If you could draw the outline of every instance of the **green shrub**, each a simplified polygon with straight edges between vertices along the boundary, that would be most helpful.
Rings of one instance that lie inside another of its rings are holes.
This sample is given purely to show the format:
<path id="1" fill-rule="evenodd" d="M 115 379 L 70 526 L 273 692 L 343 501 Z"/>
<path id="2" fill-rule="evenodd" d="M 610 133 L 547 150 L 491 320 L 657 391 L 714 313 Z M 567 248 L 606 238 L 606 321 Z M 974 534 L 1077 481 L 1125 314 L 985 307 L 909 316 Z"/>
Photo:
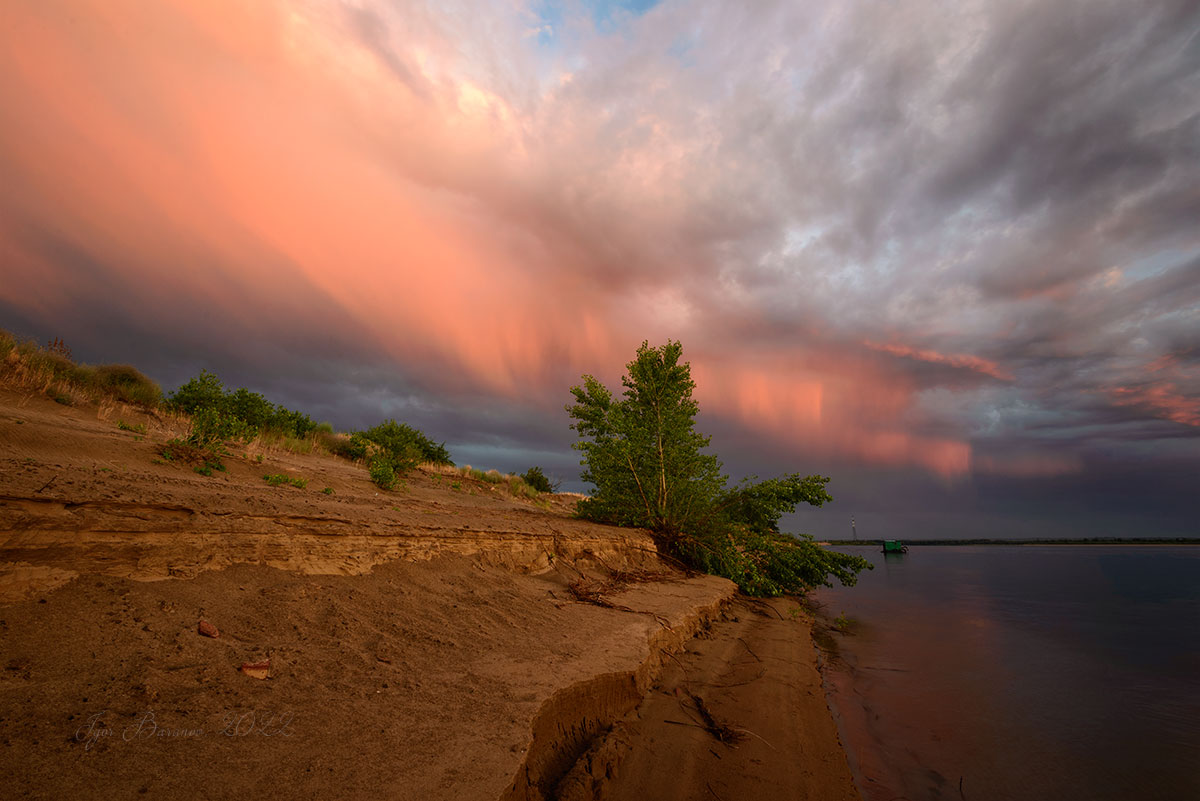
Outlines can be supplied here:
<path id="1" fill-rule="evenodd" d="M 360 443 L 364 441 L 376 444 L 386 453 L 396 458 L 412 459 L 414 465 L 421 462 L 453 465 L 443 444 L 435 443 L 420 431 L 406 424 L 390 419 L 351 437 L 353 442 L 357 436 Z"/>
<path id="2" fill-rule="evenodd" d="M 385 490 L 391 490 L 395 485 L 397 481 L 397 477 L 396 472 L 390 461 L 386 459 L 378 459 L 370 464 L 368 468 L 369 474 L 372 481 L 378 488 Z"/>
<path id="3" fill-rule="evenodd" d="M 202 447 L 222 444 L 225 440 L 234 439 L 248 441 L 254 438 L 256 431 L 244 421 L 232 416 L 213 409 L 200 409 L 192 415 L 190 431 L 188 437 L 190 443 Z"/>
<path id="4" fill-rule="evenodd" d="M 100 365 L 94 369 L 94 380 L 97 385 L 112 395 L 127 403 L 138 405 L 148 408 L 157 408 L 161 403 L 163 398 L 160 386 L 130 365 L 113 364 L 115 365 Z"/>
<path id="5" fill-rule="evenodd" d="M 167 397 L 167 403 L 172 409 L 187 414 L 193 414 L 203 409 L 212 410 L 223 410 L 225 392 L 222 384 L 215 374 L 203 369 L 200 374 L 185 383 Z"/>
<path id="6" fill-rule="evenodd" d="M 523 474 L 522 478 L 526 484 L 539 492 L 548 493 L 554 492 L 557 487 L 546 477 L 539 466 L 532 466 Z"/>
<path id="7" fill-rule="evenodd" d="M 226 469 L 222 461 L 224 450 L 219 444 L 212 444 L 204 446 L 197 445 L 185 439 L 176 438 L 164 444 L 158 453 L 167 461 L 191 463 L 195 472 L 211 477 L 213 470 L 223 471 Z"/>
<path id="8" fill-rule="evenodd" d="M 129 431 L 140 434 L 145 434 L 147 430 L 145 424 L 130 424 L 120 419 L 117 424 L 117 425 L 120 430 Z"/>
<path id="9" fill-rule="evenodd" d="M 307 415 L 271 403 L 262 395 L 243 388 L 227 392 L 217 375 L 203 369 L 199 375 L 191 379 L 168 396 L 167 403 L 170 408 L 188 414 L 194 415 L 202 411 L 214 412 L 241 422 L 246 429 L 254 432 L 251 436 L 272 432 L 284 437 L 304 438 L 317 426 Z"/>

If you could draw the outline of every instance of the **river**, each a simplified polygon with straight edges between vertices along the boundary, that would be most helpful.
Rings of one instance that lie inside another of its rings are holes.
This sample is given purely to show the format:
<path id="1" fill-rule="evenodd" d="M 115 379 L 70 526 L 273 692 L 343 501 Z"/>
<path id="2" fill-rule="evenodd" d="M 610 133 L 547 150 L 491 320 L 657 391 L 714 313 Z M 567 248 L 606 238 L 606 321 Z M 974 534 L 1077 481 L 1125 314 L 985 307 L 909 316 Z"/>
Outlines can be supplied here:
<path id="1" fill-rule="evenodd" d="M 887 557 L 866 546 L 836 549 L 865 556 L 877 566 L 853 587 L 822 590 L 814 595 L 830 618 L 844 616 L 852 633 L 832 635 L 837 652 L 827 655 L 826 681 L 847 751 L 866 801 L 950 799 L 973 801 L 1176 801 L 1200 798 L 1200 546 L 925 546 Z"/>

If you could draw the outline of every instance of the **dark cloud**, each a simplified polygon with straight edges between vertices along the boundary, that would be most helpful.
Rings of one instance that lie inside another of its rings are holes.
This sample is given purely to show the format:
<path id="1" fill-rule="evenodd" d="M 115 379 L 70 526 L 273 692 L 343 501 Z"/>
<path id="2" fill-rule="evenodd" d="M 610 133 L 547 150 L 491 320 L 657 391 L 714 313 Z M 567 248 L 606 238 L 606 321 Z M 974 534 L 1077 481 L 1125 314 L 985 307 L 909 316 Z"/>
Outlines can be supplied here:
<path id="1" fill-rule="evenodd" d="M 1143 497 L 1156 533 L 1186 529 L 1191 495 L 1176 478 L 1200 465 L 1200 9 L 1193 0 L 1012 2 L 764 2 L 749 4 L 661 4 L 630 14 L 559 13 L 553 20 L 499 6 L 369 2 L 309 16 L 283 38 L 319 68 L 290 84 L 248 56 L 239 73 L 276 75 L 198 128 L 228 135 L 180 154 L 172 151 L 193 121 L 186 98 L 150 96 L 149 67 L 129 73 L 127 93 L 114 66 L 102 94 L 87 88 L 63 109 L 101 95 L 99 123 L 55 130 L 68 144 L 46 152 L 7 127 L 0 194 L 21 295 L 0 288 L 0 322 L 41 338 L 65 336 L 87 360 L 136 362 L 170 388 L 203 367 L 349 429 L 396 416 L 447 442 L 458 459 L 511 470 L 539 463 L 564 479 L 578 474 L 562 402 L 581 371 L 612 382 L 641 339 L 677 338 L 708 381 L 703 422 L 733 476 L 794 470 L 838 473 L 838 512 L 806 511 L 798 518 L 833 536 L 847 510 L 859 509 L 860 531 L 957 536 L 1128 531 Z M 99 224 L 69 183 L 108 164 L 78 162 L 61 186 L 39 176 L 35 163 L 59 164 L 94 137 L 130 144 L 125 176 L 143 163 L 195 180 L 156 196 L 146 175 L 117 198 L 138 211 Z M 47 125 L 48 114 L 23 111 L 46 93 L 9 68 L 0 84 L 27 125 Z M 162 154 L 143 125 L 141 101 L 179 128 Z M 52 266 L 54 290 L 37 284 L 33 263 Z M 139 221 L 138 237 L 106 235 L 128 219 Z M 223 157 L 257 135 L 270 146 Z M 292 147 L 280 170 L 254 170 Z M 218 106 L 243 83 L 205 95 Z M 199 200 L 159 210 L 190 190 Z"/>

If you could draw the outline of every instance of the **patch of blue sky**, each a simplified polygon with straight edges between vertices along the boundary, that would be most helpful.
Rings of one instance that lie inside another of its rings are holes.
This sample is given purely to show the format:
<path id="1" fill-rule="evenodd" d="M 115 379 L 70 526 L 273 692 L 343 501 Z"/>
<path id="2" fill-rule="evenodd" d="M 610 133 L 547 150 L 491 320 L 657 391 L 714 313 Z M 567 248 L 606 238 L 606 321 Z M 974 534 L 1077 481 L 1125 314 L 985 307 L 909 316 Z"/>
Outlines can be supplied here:
<path id="1" fill-rule="evenodd" d="M 536 28 L 537 43 L 543 47 L 562 47 L 561 36 L 569 19 L 578 15 L 587 15 L 598 32 L 607 34 L 616 32 L 630 20 L 640 16 L 659 4 L 660 0 L 581 0 L 577 3 L 548 2 L 535 2 L 530 9 L 540 24 Z"/>
<path id="2" fill-rule="evenodd" d="M 584 5 L 590 11 L 592 19 L 598 30 L 609 33 L 618 29 L 625 20 L 642 15 L 658 4 L 660 0 L 584 0 Z"/>
<path id="3" fill-rule="evenodd" d="M 563 5 L 559 3 L 549 2 L 533 3 L 530 9 L 538 24 L 530 31 L 530 35 L 536 35 L 537 45 L 544 47 L 553 47 L 559 44 L 559 38 L 564 28 L 565 20 Z"/>
<path id="4" fill-rule="evenodd" d="M 1127 277 L 1135 280 L 1153 277 L 1179 267 L 1200 257 L 1200 250 L 1194 249 L 1188 251 L 1172 248 L 1166 248 L 1133 260 L 1127 264 L 1123 266 L 1123 271 Z"/>

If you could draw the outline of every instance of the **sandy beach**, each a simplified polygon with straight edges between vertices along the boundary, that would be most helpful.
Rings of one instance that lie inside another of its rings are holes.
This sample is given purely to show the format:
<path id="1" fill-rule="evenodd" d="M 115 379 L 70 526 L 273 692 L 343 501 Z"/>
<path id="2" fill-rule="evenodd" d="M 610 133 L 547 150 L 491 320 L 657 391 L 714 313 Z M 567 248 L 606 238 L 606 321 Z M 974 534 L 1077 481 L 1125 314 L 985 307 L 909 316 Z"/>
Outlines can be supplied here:
<path id="1" fill-rule="evenodd" d="M 793 601 L 748 602 L 724 579 L 682 574 L 658 558 L 648 534 L 573 520 L 570 497 L 516 498 L 494 485 L 428 470 L 411 473 L 399 492 L 378 492 L 361 467 L 330 457 L 269 448 L 231 455 L 227 472 L 207 477 L 155 458 L 157 446 L 180 432 L 181 423 L 119 407 L 62 406 L 39 396 L 0 394 L 0 766 L 5 797 L 60 798 L 102 792 L 113 797 L 419 798 L 446 799 L 857 797 L 823 694 L 808 619 Z M 309 479 L 306 488 L 268 486 L 261 476 L 280 472 Z"/>

